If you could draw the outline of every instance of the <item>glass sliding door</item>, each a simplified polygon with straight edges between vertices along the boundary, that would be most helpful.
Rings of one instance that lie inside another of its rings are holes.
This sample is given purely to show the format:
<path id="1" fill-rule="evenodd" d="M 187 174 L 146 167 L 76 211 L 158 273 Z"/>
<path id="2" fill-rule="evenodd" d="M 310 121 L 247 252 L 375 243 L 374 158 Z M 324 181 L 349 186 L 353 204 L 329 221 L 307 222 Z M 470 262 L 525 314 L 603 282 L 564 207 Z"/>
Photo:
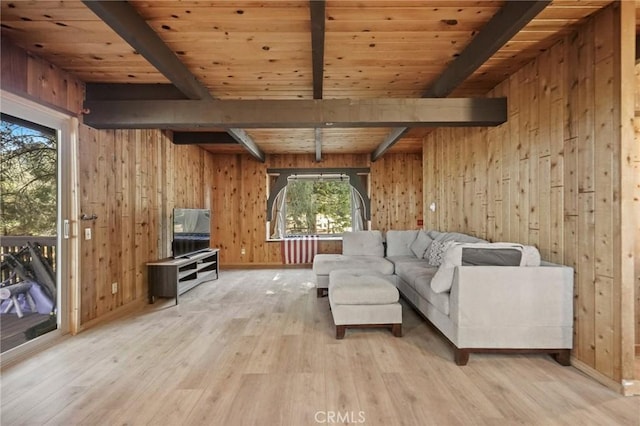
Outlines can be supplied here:
<path id="1" fill-rule="evenodd" d="M 57 329 L 57 298 L 58 288 L 56 276 L 58 246 L 57 242 L 58 214 L 58 132 L 48 127 L 6 114 L 0 114 L 0 251 L 1 255 L 0 282 L 0 349 L 4 352 L 51 331 Z"/>
<path id="2" fill-rule="evenodd" d="M 40 344 L 45 344 L 62 333 L 77 331 L 77 320 L 73 315 L 79 302 L 77 263 L 78 241 L 76 234 L 77 221 L 70 219 L 77 216 L 77 119 L 4 91 L 0 91 L 2 101 L 0 108 L 0 348 L 2 364 Z"/>

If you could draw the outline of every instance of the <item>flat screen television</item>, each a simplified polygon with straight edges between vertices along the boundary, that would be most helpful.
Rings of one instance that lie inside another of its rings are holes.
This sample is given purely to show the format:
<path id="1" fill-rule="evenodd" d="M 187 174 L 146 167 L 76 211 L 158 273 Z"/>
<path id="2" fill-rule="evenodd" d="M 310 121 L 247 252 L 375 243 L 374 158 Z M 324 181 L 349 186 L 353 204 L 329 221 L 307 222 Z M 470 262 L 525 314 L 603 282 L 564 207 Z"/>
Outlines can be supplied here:
<path id="1" fill-rule="evenodd" d="M 174 208 L 173 213 L 173 230 L 172 253 L 174 258 L 183 257 L 210 248 L 210 242 L 211 234 L 210 230 L 211 224 L 211 211 L 206 209 Z"/>

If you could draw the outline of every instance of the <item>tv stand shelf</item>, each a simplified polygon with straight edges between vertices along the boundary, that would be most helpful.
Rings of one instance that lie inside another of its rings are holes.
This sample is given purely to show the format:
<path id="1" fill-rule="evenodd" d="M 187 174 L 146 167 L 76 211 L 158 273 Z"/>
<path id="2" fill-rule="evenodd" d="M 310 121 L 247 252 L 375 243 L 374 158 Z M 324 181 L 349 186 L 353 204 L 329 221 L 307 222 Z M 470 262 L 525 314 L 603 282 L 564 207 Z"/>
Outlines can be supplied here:
<path id="1" fill-rule="evenodd" d="M 168 297 L 176 299 L 176 304 L 178 304 L 179 296 L 189 290 L 206 281 L 218 279 L 219 269 L 218 257 L 219 249 L 209 249 L 180 258 L 170 258 L 147 263 L 148 273 L 149 302 L 154 303 L 156 297 Z"/>

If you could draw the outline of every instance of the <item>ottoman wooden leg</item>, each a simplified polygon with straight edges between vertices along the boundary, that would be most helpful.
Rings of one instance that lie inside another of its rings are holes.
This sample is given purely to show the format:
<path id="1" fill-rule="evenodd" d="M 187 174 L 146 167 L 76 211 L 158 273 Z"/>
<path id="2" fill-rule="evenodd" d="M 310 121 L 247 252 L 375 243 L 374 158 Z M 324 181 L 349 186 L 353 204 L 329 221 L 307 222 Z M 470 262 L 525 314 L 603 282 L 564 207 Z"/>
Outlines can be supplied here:
<path id="1" fill-rule="evenodd" d="M 336 339 L 343 339 L 345 335 L 346 327 L 345 325 L 336 325 Z"/>
<path id="2" fill-rule="evenodd" d="M 402 324 L 398 323 L 396 324 L 392 324 L 392 332 L 393 336 L 398 337 L 402 337 Z"/>

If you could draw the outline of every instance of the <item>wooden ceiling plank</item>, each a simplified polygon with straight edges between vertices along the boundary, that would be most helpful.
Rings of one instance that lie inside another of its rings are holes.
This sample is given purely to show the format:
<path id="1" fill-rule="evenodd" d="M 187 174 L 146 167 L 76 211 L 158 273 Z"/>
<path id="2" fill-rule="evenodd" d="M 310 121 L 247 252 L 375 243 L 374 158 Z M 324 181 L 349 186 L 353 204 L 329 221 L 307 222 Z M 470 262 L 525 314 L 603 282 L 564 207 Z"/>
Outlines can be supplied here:
<path id="1" fill-rule="evenodd" d="M 327 127 L 331 128 L 350 127 L 391 127 L 401 125 L 409 127 L 438 126 L 489 126 L 501 124 L 507 120 L 506 98 L 423 98 L 413 99 L 369 99 L 256 101 L 216 100 L 211 101 L 193 100 L 139 101 L 85 101 L 84 107 L 92 111 L 84 117 L 86 124 L 96 128 L 175 128 L 221 127 L 226 128 L 304 128 Z"/>
<path id="2" fill-rule="evenodd" d="M 529 1 L 507 2 L 489 21 L 460 54 L 447 68 L 422 96 L 439 98 L 447 96 L 505 44 L 544 9 L 551 1 Z M 393 130 L 376 149 L 371 156 L 372 161 L 376 161 L 409 130 L 399 128 Z"/>
<path id="3" fill-rule="evenodd" d="M 222 33 L 220 34 L 239 32 L 273 33 L 292 32 L 304 32 L 308 34 L 309 28 L 308 11 L 305 20 L 269 20 L 271 19 L 242 21 L 231 20 L 211 22 L 197 21 L 171 21 L 169 24 L 157 21 L 149 21 L 148 25 L 157 30 L 162 34 L 167 33 L 182 32 L 186 31 L 203 32 L 214 30 Z M 163 28 L 163 26 L 168 27 L 170 29 Z"/>
<path id="4" fill-rule="evenodd" d="M 182 6 L 165 6 L 162 0 L 150 7 L 142 8 L 136 2 L 132 3 L 146 20 L 161 22 L 167 24 L 184 20 L 196 22 L 253 21 L 258 20 L 287 21 L 308 21 L 309 17 L 306 4 L 302 1 L 297 7 L 274 7 L 270 3 L 268 8 L 263 5 L 255 7 L 248 7 L 236 4 L 230 7 L 231 2 L 227 2 L 227 7 L 212 6 L 204 4 L 200 6 L 193 4 Z"/>
<path id="5" fill-rule="evenodd" d="M 190 99 L 205 100 L 213 99 L 211 94 L 176 56 L 173 52 L 159 37 L 154 31 L 129 3 L 125 2 L 105 1 L 95 1 L 83 0 L 82 2 L 164 75 L 182 92 Z M 265 156 L 252 139 L 241 129 L 229 128 L 229 132 L 233 138 L 246 147 L 252 155 L 261 161 L 265 162 Z"/>
<path id="6" fill-rule="evenodd" d="M 415 7 L 396 7 L 392 9 L 375 7 L 369 6 L 365 8 L 359 7 L 333 7 L 328 9 L 328 19 L 335 22 L 345 21 L 354 22 L 378 22 L 382 20 L 388 20 L 402 23 L 414 21 L 435 22 L 456 20 L 470 22 L 486 22 L 500 8 L 496 7 L 472 7 L 468 8 L 456 6 L 454 2 L 450 7 L 425 7 L 424 3 L 416 2 Z"/>
<path id="7" fill-rule="evenodd" d="M 147 24 L 144 20 L 129 3 L 116 1 L 95 1 L 83 0 L 83 3 L 164 75 L 181 91 L 190 99 L 209 99 L 213 98 L 206 87 L 202 85 L 168 47 Z"/>
<path id="8" fill-rule="evenodd" d="M 452 0 L 440 0 L 436 1 L 430 0 L 428 3 L 430 7 L 449 7 L 453 4 L 459 7 L 498 7 L 504 2 L 501 0 L 457 0 L 453 3 Z M 389 0 L 385 1 L 377 0 L 375 2 L 376 7 L 392 9 L 399 7 L 413 7 L 418 3 L 414 0 Z M 335 6 L 348 7 L 355 8 L 362 7 L 363 3 L 362 0 L 331 0 L 328 5 Z"/>
<path id="9" fill-rule="evenodd" d="M 426 31 L 431 32 L 438 31 L 445 33 L 450 30 L 459 31 L 478 31 L 484 21 L 457 21 L 455 25 L 441 21 L 427 21 L 419 20 L 398 22 L 391 20 L 385 21 L 327 21 L 326 28 L 328 34 L 341 33 L 346 32 L 351 33 L 356 32 L 361 33 L 376 32 L 383 33 L 387 32 L 394 33 L 400 28 L 404 31 L 415 32 Z"/>

